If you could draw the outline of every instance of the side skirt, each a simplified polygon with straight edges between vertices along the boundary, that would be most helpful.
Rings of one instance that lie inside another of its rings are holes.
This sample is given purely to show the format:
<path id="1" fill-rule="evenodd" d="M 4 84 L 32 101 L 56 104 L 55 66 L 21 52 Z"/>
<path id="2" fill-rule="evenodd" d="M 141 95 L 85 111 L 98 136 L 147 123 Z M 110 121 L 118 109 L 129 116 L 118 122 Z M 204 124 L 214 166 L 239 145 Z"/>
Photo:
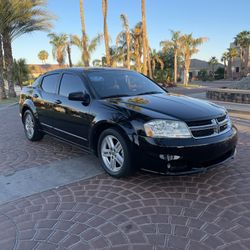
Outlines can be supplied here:
<path id="1" fill-rule="evenodd" d="M 73 142 L 64 138 L 54 134 L 48 131 L 43 129 L 42 131 L 41 129 L 41 131 L 50 136 L 51 136 L 60 141 L 66 142 L 68 144 L 73 145 L 86 152 L 87 153 L 93 153 L 92 150 L 88 149 L 90 148 L 85 147 L 80 144 Z"/>

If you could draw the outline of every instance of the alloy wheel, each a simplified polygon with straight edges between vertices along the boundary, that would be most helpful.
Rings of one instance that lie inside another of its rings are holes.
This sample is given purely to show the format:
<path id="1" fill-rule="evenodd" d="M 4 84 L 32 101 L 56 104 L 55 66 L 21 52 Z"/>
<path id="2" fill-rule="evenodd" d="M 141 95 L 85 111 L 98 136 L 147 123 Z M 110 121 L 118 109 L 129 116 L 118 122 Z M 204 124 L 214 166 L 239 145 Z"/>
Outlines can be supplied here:
<path id="1" fill-rule="evenodd" d="M 30 115 L 32 114 L 27 114 L 25 117 L 25 123 L 24 121 L 25 129 L 26 133 L 29 139 L 31 139 L 33 137 L 34 133 L 34 121 L 32 116 Z"/>
<path id="2" fill-rule="evenodd" d="M 107 135 L 103 140 L 101 144 L 101 156 L 103 161 L 105 165 L 109 170 L 113 172 L 117 172 L 122 168 L 124 161 L 124 150 L 121 143 L 120 142 L 115 136 L 111 135 Z"/>

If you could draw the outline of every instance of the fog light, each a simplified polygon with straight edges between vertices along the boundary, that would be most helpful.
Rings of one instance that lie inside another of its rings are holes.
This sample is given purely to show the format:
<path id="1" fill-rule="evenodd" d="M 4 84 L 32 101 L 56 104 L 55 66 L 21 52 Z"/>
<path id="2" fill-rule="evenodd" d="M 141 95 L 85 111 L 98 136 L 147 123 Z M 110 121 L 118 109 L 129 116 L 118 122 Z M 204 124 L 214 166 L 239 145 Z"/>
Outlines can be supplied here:
<path id="1" fill-rule="evenodd" d="M 176 160 L 180 159 L 180 156 L 176 155 L 172 155 L 166 154 L 168 155 L 162 154 L 159 155 L 160 159 L 170 161 Z"/>

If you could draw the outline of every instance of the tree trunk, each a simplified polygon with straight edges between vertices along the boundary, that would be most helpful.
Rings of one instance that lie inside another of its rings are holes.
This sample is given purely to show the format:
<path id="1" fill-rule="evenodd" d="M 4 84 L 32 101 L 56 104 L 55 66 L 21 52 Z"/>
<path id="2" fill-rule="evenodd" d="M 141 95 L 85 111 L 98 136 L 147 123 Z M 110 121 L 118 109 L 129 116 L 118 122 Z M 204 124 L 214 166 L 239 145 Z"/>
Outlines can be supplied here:
<path id="1" fill-rule="evenodd" d="M 243 77 L 244 75 L 244 62 L 243 53 L 243 49 L 240 45 L 240 76 Z"/>
<path id="2" fill-rule="evenodd" d="M 184 66 L 184 83 L 183 81 L 184 86 L 187 86 L 188 78 L 187 74 L 187 70 Z"/>
<path id="3" fill-rule="evenodd" d="M 70 67 L 74 66 L 72 64 L 71 53 L 71 49 L 69 44 L 67 44 L 67 52 L 68 56 L 69 66 Z"/>
<path id="4" fill-rule="evenodd" d="M 131 59 L 129 58 L 131 58 L 130 53 L 130 33 L 128 29 L 126 31 L 126 35 L 127 49 L 127 61 L 126 65 L 127 63 L 127 68 L 130 69 L 130 63 Z"/>
<path id="5" fill-rule="evenodd" d="M 223 61 L 224 65 L 224 79 L 226 79 L 226 75 L 227 71 L 226 61 L 225 60 Z"/>
<path id="6" fill-rule="evenodd" d="M 146 25 L 146 21 L 145 4 L 145 0 L 141 0 L 141 4 L 142 20 L 142 25 L 143 41 L 143 72 L 146 76 L 148 72 L 147 67 L 147 54 L 148 56 L 147 48 L 147 38 Z"/>
<path id="7" fill-rule="evenodd" d="M 230 61 L 230 70 L 229 68 L 230 74 L 230 79 L 233 79 L 233 66 L 232 68 L 233 63 L 233 59 L 231 57 L 229 61 Z"/>
<path id="8" fill-rule="evenodd" d="M 215 79 L 215 67 L 213 63 L 212 68 L 212 78 Z"/>
<path id="9" fill-rule="evenodd" d="M 87 47 L 87 40 L 85 28 L 84 12 L 83 5 L 83 0 L 80 0 L 80 14 L 81 20 L 82 36 L 82 40 L 83 52 L 82 56 L 83 62 L 85 67 L 88 67 L 89 65 L 89 55 Z"/>
<path id="10" fill-rule="evenodd" d="M 138 36 L 135 41 L 135 47 L 136 63 L 136 70 L 137 72 L 141 72 L 141 59 L 139 49 L 139 41 Z"/>
<path id="11" fill-rule="evenodd" d="M 232 62 L 230 58 L 228 61 L 227 74 L 227 78 L 230 79 L 231 79 L 232 75 Z"/>
<path id="12" fill-rule="evenodd" d="M 184 86 L 187 86 L 189 81 L 189 76 L 190 62 L 190 58 L 187 54 L 185 57 L 184 64 Z"/>
<path id="13" fill-rule="evenodd" d="M 4 34 L 3 37 L 3 41 L 4 59 L 5 65 L 7 77 L 8 87 L 8 97 L 16 97 L 16 93 L 14 88 L 13 71 L 13 59 L 11 43 L 11 39 L 9 38 L 9 34 Z"/>
<path id="14" fill-rule="evenodd" d="M 4 72 L 3 61 L 3 57 L 2 42 L 2 38 L 0 34 L 0 100 L 6 99 L 6 96 L 4 82 L 4 76 L 3 78 Z"/>
<path id="15" fill-rule="evenodd" d="M 148 68 L 149 77 L 152 79 L 153 79 L 152 71 L 151 60 L 150 52 L 149 48 L 147 48 L 148 54 L 147 56 Z M 147 44 L 148 46 L 148 43 Z"/>
<path id="16" fill-rule="evenodd" d="M 247 75 L 250 71 L 250 45 L 246 48 L 245 59 L 245 65 L 244 76 L 248 76 Z"/>
<path id="17" fill-rule="evenodd" d="M 110 55 L 109 40 L 109 37 L 107 23 L 107 16 L 108 4 L 108 0 L 102 0 L 102 7 L 103 17 L 104 33 L 105 46 L 106 58 L 107 64 L 110 68 L 111 64 Z"/>
<path id="18" fill-rule="evenodd" d="M 177 63 L 177 49 L 175 49 L 174 54 L 174 83 L 177 84 L 177 66 L 178 68 Z"/>

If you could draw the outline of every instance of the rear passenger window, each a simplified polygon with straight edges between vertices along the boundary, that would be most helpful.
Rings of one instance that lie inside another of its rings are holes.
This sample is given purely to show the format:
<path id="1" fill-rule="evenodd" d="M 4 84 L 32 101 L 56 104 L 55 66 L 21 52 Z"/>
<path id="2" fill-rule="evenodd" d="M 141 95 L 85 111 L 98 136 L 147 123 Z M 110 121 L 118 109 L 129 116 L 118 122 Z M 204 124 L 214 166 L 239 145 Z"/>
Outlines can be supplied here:
<path id="1" fill-rule="evenodd" d="M 62 96 L 68 97 L 70 93 L 78 92 L 82 92 L 84 91 L 84 87 L 82 79 L 78 76 L 70 74 L 63 74 L 63 79 L 62 77 L 59 93 Z"/>
<path id="2" fill-rule="evenodd" d="M 43 79 L 42 84 L 42 88 L 45 92 L 50 93 L 54 93 L 52 94 L 56 93 L 57 84 L 58 80 L 59 74 L 53 74 L 51 75 L 45 76 Z"/>
<path id="3" fill-rule="evenodd" d="M 33 87 L 35 87 L 41 82 L 42 78 L 40 75 L 39 77 L 35 79 L 35 80 L 32 84 Z"/>

